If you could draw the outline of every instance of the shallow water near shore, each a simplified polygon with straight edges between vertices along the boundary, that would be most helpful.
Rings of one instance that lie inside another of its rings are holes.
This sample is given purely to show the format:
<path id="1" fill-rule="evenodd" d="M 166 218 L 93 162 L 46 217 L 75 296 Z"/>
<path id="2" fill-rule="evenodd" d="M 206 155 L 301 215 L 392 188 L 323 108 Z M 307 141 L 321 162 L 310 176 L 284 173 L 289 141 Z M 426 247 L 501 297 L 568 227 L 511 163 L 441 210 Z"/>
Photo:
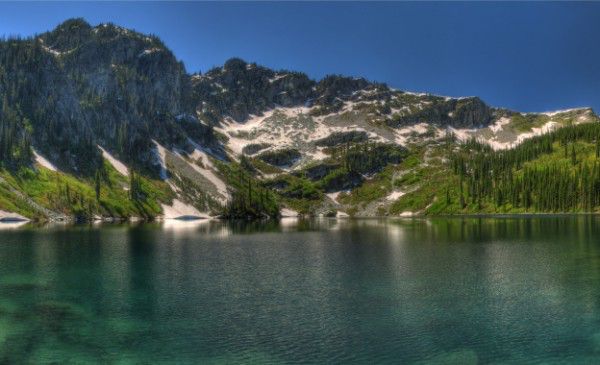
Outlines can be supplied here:
<path id="1" fill-rule="evenodd" d="M 363 220 L 327 219 L 253 223 L 207 221 L 125 225 L 68 226 L 0 226 L 0 363 L 121 364 L 372 364 L 587 364 L 600 362 L 600 216 L 550 216 L 546 217 L 514 217 Z"/>

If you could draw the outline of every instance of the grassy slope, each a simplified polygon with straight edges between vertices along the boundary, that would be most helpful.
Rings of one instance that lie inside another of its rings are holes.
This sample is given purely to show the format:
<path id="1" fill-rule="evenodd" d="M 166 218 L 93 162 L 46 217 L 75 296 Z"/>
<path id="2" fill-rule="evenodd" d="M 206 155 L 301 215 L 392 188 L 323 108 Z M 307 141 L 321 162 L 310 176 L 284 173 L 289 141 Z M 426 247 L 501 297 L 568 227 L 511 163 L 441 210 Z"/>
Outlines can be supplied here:
<path id="1" fill-rule="evenodd" d="M 388 212 L 392 215 L 397 215 L 407 211 L 417 212 L 428 215 L 455 214 L 472 214 L 481 213 L 486 214 L 501 213 L 537 213 L 533 208 L 527 210 L 521 207 L 514 207 L 507 203 L 500 206 L 489 200 L 483 201 L 481 208 L 476 204 L 467 200 L 467 205 L 464 209 L 460 207 L 459 187 L 459 179 L 446 163 L 440 161 L 427 165 L 419 166 L 394 182 L 395 184 L 406 188 L 414 186 L 414 190 L 403 196 L 391 205 Z M 566 158 L 563 149 L 557 141 L 553 146 L 553 153 L 545 154 L 534 160 L 524 163 L 522 168 L 513 170 L 515 176 L 522 176 L 525 167 L 535 167 L 540 168 L 554 165 L 569 166 L 574 173 L 579 165 L 572 166 L 570 154 Z M 579 141 L 575 145 L 579 163 L 586 161 L 592 163 L 596 160 L 595 153 L 595 145 Z M 436 153 L 443 153 L 443 147 L 437 146 Z"/>
<path id="2" fill-rule="evenodd" d="M 37 211 L 34 209 L 25 201 L 10 190 L 6 182 L 0 182 L 0 210 L 17 213 L 27 217 L 37 217 L 38 215 Z"/>
<path id="3" fill-rule="evenodd" d="M 352 215 L 358 215 L 371 204 L 376 204 L 375 213 L 379 215 L 398 215 L 404 211 L 418 212 L 423 211 L 431 202 L 435 201 L 438 193 L 446 190 L 441 188 L 452 183 L 452 179 L 449 179 L 449 169 L 441 158 L 446 151 L 443 146 L 430 147 L 414 145 L 410 147 L 411 152 L 399 165 L 389 165 L 382 171 L 366 181 L 359 187 L 347 193 L 340 193 L 337 200 L 344 205 L 344 209 Z M 393 191 L 400 191 L 406 194 L 394 202 L 390 202 L 385 199 Z"/>
<path id="4" fill-rule="evenodd" d="M 508 202 L 499 207 L 490 199 L 482 201 L 481 206 L 468 200 L 466 207 L 462 208 L 459 203 L 459 177 L 453 172 L 447 159 L 453 149 L 460 148 L 453 141 L 443 141 L 410 146 L 410 153 L 399 165 L 389 165 L 380 172 L 369 178 L 359 187 L 347 193 L 340 193 L 337 199 L 342 205 L 341 210 L 358 215 L 367 211 L 377 215 L 399 215 L 406 212 L 429 215 L 487 213 L 534 213 L 533 207 L 528 211 L 520 207 L 513 207 Z M 32 198 L 35 202 L 51 210 L 69 215 L 86 214 L 120 217 L 153 217 L 161 213 L 160 203 L 170 203 L 175 195 L 165 182 L 141 177 L 142 190 L 147 199 L 142 202 L 136 202 L 130 199 L 127 189 L 129 185 L 128 178 L 118 173 L 109 163 L 105 162 L 106 178 L 102 185 L 100 200 L 96 201 L 93 180 L 80 178 L 60 172 L 56 173 L 41 167 L 34 169 L 23 169 L 17 173 L 0 170 L 0 209 L 15 212 L 31 218 L 40 218 L 40 213 L 24 200 L 13 193 L 9 186 Z M 250 159 L 251 163 L 256 170 L 277 175 L 266 180 L 272 182 L 283 179 L 288 185 L 276 196 L 281 204 L 308 215 L 328 204 L 318 182 L 312 182 L 302 176 L 293 176 L 255 159 Z M 578 166 L 572 166 L 570 152 L 565 156 L 564 150 L 556 141 L 552 151 L 524 164 L 522 168 L 513 170 L 514 176 L 521 176 L 525 167 L 570 166 L 574 173 Z M 216 164 L 228 185 L 238 189 L 240 172 L 249 177 L 252 173 L 246 171 L 237 163 L 219 163 Z M 595 144 L 579 141 L 575 145 L 578 162 L 595 162 Z M 388 201 L 387 197 L 393 191 L 400 191 L 405 194 L 395 201 Z M 254 186 L 262 185 L 257 178 L 252 178 Z M 70 201 L 65 200 L 67 185 L 69 190 Z"/>
<path id="5" fill-rule="evenodd" d="M 427 215 L 463 214 L 526 213 L 535 213 L 534 207 L 527 210 L 521 207 L 513 207 L 508 202 L 498 207 L 493 200 L 484 200 L 481 206 L 468 200 L 465 208 L 460 207 L 459 178 L 453 171 L 447 159 L 450 154 L 450 149 L 459 148 L 451 142 L 447 141 L 428 145 L 412 146 L 410 155 L 400 164 L 396 166 L 390 165 L 381 172 L 368 180 L 361 186 L 348 193 L 341 193 L 337 199 L 348 213 L 361 215 L 366 207 L 376 204 L 376 215 L 400 215 L 408 212 Z M 596 161 L 594 143 L 579 141 L 574 144 L 579 165 L 572 166 L 570 150 L 566 157 L 563 149 L 558 142 L 554 143 L 552 153 L 542 155 L 531 161 L 524 163 L 522 167 L 513 171 L 515 177 L 522 176 L 525 168 L 530 167 L 540 168 L 557 165 L 569 167 L 575 173 L 581 163 L 592 163 Z M 401 191 L 406 194 L 391 203 L 385 199 L 392 191 Z"/>
<path id="6" fill-rule="evenodd" d="M 411 154 L 398 166 L 390 165 L 357 188 L 348 193 L 341 193 L 337 199 L 349 213 L 357 213 L 371 203 L 381 201 L 377 215 L 399 215 L 405 211 L 428 215 L 486 213 L 534 213 L 533 209 L 528 211 L 505 204 L 497 207 L 492 201 L 483 201 L 481 208 L 469 201 L 464 209 L 459 206 L 459 180 L 444 158 L 449 152 L 450 145 L 440 144 L 426 146 L 413 146 Z M 0 171 L 5 183 L 0 183 L 0 209 L 15 212 L 31 218 L 39 218 L 39 213 L 7 188 L 6 183 L 31 197 L 36 202 L 49 209 L 66 214 L 76 214 L 92 210 L 94 214 L 118 217 L 128 217 L 132 216 L 153 217 L 161 213 L 160 202 L 171 202 L 173 194 L 164 182 L 142 178 L 142 189 L 149 198 L 140 203 L 131 200 L 127 191 L 128 179 L 117 172 L 110 164 L 106 162 L 107 180 L 102 186 L 100 202 L 96 202 L 93 182 L 62 173 L 56 173 L 44 168 L 22 170 L 16 174 Z M 513 172 L 518 177 L 526 166 L 542 167 L 557 164 L 571 166 L 571 155 L 565 157 L 563 148 L 556 142 L 552 152 L 524 164 L 522 168 Z M 302 213 L 310 213 L 314 207 L 323 203 L 323 194 L 318 192 L 314 199 L 297 199 L 278 196 L 281 203 Z M 579 141 L 575 146 L 579 162 L 595 162 L 595 145 Z M 235 185 L 240 168 L 235 164 L 219 166 L 229 184 Z M 289 180 L 290 189 L 306 188 L 305 185 L 316 186 L 303 178 L 284 174 L 283 179 Z M 394 202 L 386 202 L 384 198 L 395 189 L 406 193 Z M 64 201 L 65 189 L 68 184 L 72 201 L 70 205 Z"/>
<path id="7" fill-rule="evenodd" d="M 102 183 L 100 199 L 96 201 L 96 196 L 93 180 L 80 178 L 61 172 L 54 172 L 43 167 L 29 168 L 24 168 L 15 173 L 4 170 L 0 171 L 0 175 L 7 184 L 25 194 L 38 204 L 53 211 L 69 215 L 76 215 L 89 214 L 124 218 L 134 216 L 151 218 L 161 213 L 161 202 L 169 203 L 173 197 L 169 187 L 164 182 L 141 177 L 141 189 L 147 198 L 143 201 L 134 201 L 129 198 L 128 188 L 129 184 L 128 178 L 120 174 L 105 160 L 106 177 Z M 0 209 L 16 212 L 30 218 L 41 218 L 40 213 L 29 204 L 15 197 L 8 188 L 0 184 Z M 67 200 L 67 190 L 71 198 Z"/>

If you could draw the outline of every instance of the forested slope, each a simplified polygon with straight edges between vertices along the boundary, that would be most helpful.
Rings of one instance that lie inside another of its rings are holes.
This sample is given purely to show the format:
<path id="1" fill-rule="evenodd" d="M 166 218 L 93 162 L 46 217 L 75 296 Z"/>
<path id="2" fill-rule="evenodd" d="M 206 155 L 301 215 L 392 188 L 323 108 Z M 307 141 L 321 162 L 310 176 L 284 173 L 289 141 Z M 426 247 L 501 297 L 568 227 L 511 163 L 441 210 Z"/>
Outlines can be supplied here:
<path id="1" fill-rule="evenodd" d="M 396 90 L 383 83 L 333 74 L 317 81 L 300 72 L 270 69 L 235 57 L 210 70 L 191 74 L 159 38 L 110 24 L 91 25 L 81 19 L 69 19 L 51 31 L 29 38 L 0 39 L 0 219 L 19 216 L 36 219 L 184 218 L 218 216 L 229 218 L 278 217 L 284 207 L 286 214 L 367 216 L 433 214 L 549 212 L 590 212 L 599 210 L 597 153 L 599 119 L 590 108 L 541 113 L 523 113 L 490 106 L 477 97 L 456 98 Z"/>

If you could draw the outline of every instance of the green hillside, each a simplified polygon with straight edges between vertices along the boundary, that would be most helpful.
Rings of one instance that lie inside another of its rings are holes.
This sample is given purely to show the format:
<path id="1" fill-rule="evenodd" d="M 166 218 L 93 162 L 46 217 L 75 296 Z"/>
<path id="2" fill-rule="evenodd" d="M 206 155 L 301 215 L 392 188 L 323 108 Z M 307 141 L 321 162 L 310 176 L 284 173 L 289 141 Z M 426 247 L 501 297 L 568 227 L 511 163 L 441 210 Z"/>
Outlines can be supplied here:
<path id="1" fill-rule="evenodd" d="M 235 57 L 206 72 L 191 74 L 159 38 L 110 24 L 91 25 L 82 19 L 69 19 L 51 31 L 33 37 L 0 39 L 0 220 L 15 214 L 38 220 L 140 219 L 210 217 L 259 219 L 279 216 L 284 208 L 287 215 L 344 216 L 397 216 L 486 213 L 590 212 L 600 211 L 600 169 L 597 162 L 600 119 L 589 107 L 542 113 L 524 113 L 490 106 L 478 97 L 457 98 L 395 90 L 383 83 L 333 74 L 314 81 L 301 72 L 270 69 Z"/>
<path id="2" fill-rule="evenodd" d="M 403 176 L 393 181 L 396 185 L 409 191 L 390 207 L 388 213 L 394 215 L 409 211 L 432 215 L 439 214 L 504 213 L 534 213 L 595 212 L 600 209 L 600 123 L 592 123 L 566 127 L 552 133 L 530 139 L 512 150 L 494 151 L 490 147 L 474 141 L 458 145 L 449 140 L 432 147 L 429 154 L 439 156 L 428 160 L 432 163 L 405 169 Z"/>

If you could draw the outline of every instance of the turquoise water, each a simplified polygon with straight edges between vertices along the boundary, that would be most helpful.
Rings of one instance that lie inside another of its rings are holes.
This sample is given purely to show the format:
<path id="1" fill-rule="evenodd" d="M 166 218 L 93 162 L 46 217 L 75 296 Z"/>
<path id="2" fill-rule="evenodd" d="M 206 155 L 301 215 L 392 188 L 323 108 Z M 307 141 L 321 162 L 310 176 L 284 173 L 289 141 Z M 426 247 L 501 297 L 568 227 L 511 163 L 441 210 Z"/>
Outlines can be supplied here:
<path id="1" fill-rule="evenodd" d="M 400 220 L 286 220 L 281 224 L 230 224 L 215 222 L 86 227 L 24 227 L 0 230 L 0 364 L 189 364 L 600 364 L 600 217 L 573 217 Z"/>

